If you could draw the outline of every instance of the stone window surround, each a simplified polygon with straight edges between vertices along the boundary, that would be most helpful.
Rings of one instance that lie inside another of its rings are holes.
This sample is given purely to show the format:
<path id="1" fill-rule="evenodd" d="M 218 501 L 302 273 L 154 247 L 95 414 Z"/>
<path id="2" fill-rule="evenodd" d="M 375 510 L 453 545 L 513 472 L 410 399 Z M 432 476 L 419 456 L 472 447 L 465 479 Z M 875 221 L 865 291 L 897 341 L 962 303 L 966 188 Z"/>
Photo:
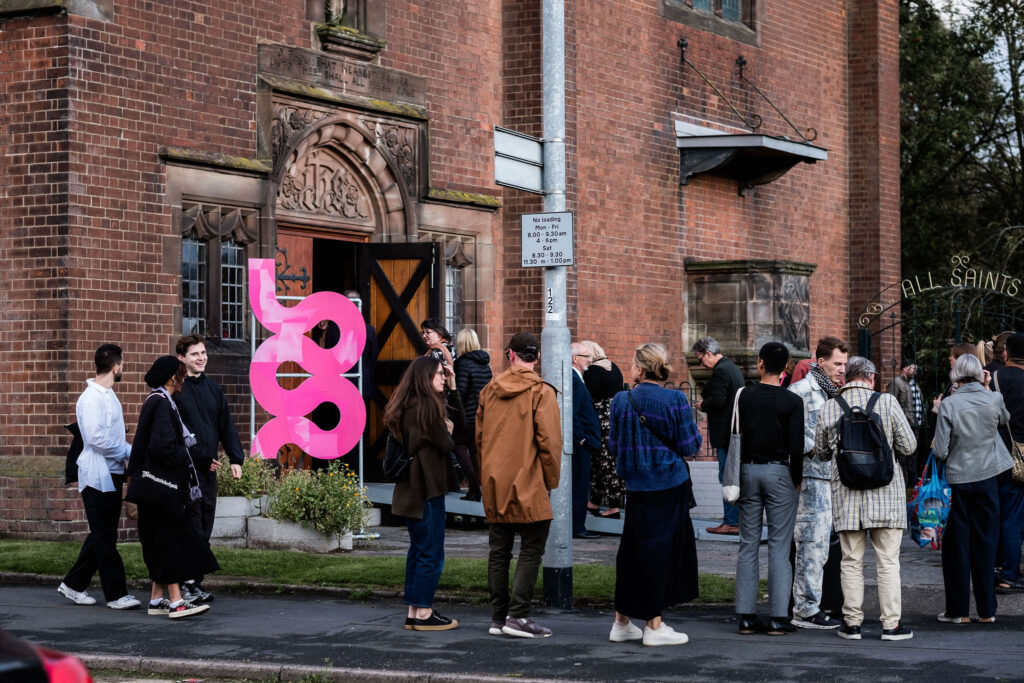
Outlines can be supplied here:
<path id="1" fill-rule="evenodd" d="M 240 234 L 241 227 L 233 230 L 236 241 L 246 244 L 246 258 L 272 258 L 271 247 L 267 242 L 267 224 L 269 217 L 261 210 L 265 199 L 266 183 L 264 173 L 242 173 L 230 168 L 208 168 L 187 163 L 177 163 L 166 157 L 166 200 L 170 208 L 173 233 L 163 237 L 163 253 L 164 271 L 177 277 L 179 297 L 174 310 L 173 333 L 168 340 L 168 348 L 172 348 L 182 329 L 182 315 L 180 299 L 181 250 L 182 238 L 195 227 L 183 228 L 189 221 L 185 212 L 195 212 L 197 206 L 208 207 L 221 207 L 223 214 L 235 213 L 245 220 L 247 234 Z M 207 345 L 221 353 L 249 357 L 249 341 L 223 341 L 219 339 L 219 327 L 208 326 L 209 340 Z M 216 307 L 219 319 L 219 280 L 210 279 L 209 297 L 217 296 L 218 300 L 208 304 Z M 212 251 L 207 261 L 220 261 L 220 248 Z M 246 335 L 251 334 L 248 309 L 246 315 Z M 212 318 L 214 311 L 210 307 L 207 314 Z"/>

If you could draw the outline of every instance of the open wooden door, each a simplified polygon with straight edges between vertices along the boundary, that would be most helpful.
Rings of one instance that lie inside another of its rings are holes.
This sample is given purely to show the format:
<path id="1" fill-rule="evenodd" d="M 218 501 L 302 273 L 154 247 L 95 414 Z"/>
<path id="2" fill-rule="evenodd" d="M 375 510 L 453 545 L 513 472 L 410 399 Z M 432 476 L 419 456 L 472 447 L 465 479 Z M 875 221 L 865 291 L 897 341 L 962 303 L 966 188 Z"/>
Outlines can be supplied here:
<path id="1" fill-rule="evenodd" d="M 368 431 L 364 453 L 364 477 L 369 481 L 383 481 L 379 457 L 385 441 L 382 420 L 383 408 L 411 360 L 425 353 L 427 348 L 420 335 L 420 324 L 424 319 L 438 316 L 440 309 L 440 244 L 421 241 L 421 243 L 378 243 L 362 245 L 360 255 L 360 279 L 368 303 L 369 323 L 376 329 L 379 349 L 374 372 L 375 385 L 368 411 Z"/>
<path id="2" fill-rule="evenodd" d="M 313 237 L 306 235 L 283 232 L 278 233 L 277 243 L 278 251 L 276 256 L 277 270 L 277 296 L 306 297 L 313 293 L 312 281 L 313 269 Z M 284 468 L 310 468 L 312 459 L 293 443 L 282 447 L 278 453 L 278 461 Z M 296 363 L 288 361 L 280 366 L 278 373 L 283 375 L 304 373 L 303 368 Z M 294 389 L 304 380 L 300 377 L 279 377 L 279 384 L 285 389 Z M 281 300 L 282 306 L 289 307 L 297 305 L 299 300 Z"/>

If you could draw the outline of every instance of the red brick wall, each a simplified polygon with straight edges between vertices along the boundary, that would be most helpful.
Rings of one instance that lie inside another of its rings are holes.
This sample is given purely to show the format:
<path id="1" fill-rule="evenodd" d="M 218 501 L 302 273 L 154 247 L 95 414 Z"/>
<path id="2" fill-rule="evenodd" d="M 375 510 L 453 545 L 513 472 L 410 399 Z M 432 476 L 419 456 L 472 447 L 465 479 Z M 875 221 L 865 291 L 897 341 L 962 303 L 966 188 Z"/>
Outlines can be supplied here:
<path id="1" fill-rule="evenodd" d="M 577 336 L 598 340 L 616 363 L 627 364 L 636 345 L 649 340 L 667 343 L 678 377 L 682 377 L 684 258 L 703 260 L 777 258 L 819 263 L 811 282 L 812 340 L 824 333 L 847 334 L 849 314 L 847 282 L 848 111 L 846 97 L 847 19 L 842 7 L 808 1 L 766 2 L 761 47 L 752 47 L 661 18 L 656 3 L 613 2 L 579 6 L 579 192 L 577 252 L 580 299 Z M 798 125 L 818 129 L 816 144 L 829 149 L 829 160 L 815 165 L 800 164 L 776 182 L 757 187 L 749 197 L 739 197 L 736 182 L 703 176 L 680 188 L 673 122 L 677 118 L 700 125 L 742 127 L 741 123 L 693 69 L 680 65 L 676 40 L 684 35 L 689 42 L 688 56 L 742 111 L 762 114 L 765 122 L 759 132 L 796 137 L 795 133 L 738 79 L 734 62 L 740 53 L 749 61 L 746 73 Z M 813 21 L 794 21 L 794 17 L 812 17 Z M 895 160 L 895 148 L 883 153 Z"/>
<path id="2" fill-rule="evenodd" d="M 626 0 L 567 3 L 568 208 L 577 214 L 576 270 L 570 270 L 569 299 L 572 337 L 595 339 L 624 370 L 637 343 L 664 341 L 682 380 L 684 259 L 784 258 L 819 263 L 811 284 L 811 336 L 851 333 L 852 315 L 898 271 L 898 50 L 896 2 L 837 4 L 789 0 L 765 2 L 760 47 L 747 46 L 660 17 L 657 3 Z M 116 2 L 111 22 L 64 15 L 0 21 L 0 155 L 0 267 L 0 348 L 5 354 L 0 401 L 0 532 L 66 534 L 82 529 L 76 493 L 58 487 L 67 441 L 62 425 L 70 421 L 96 345 L 113 340 L 125 347 L 128 372 L 118 391 L 132 430 L 145 389 L 140 379 L 152 357 L 169 352 L 179 291 L 173 258 L 178 233 L 167 202 L 166 177 L 156 148 L 168 144 L 228 155 L 256 154 L 255 57 L 259 40 L 313 48 L 305 3 L 153 2 Z M 398 0 L 387 3 L 387 43 L 379 63 L 425 77 L 430 125 L 430 185 L 441 188 L 500 195 L 506 205 L 483 240 L 493 243 L 494 293 L 484 304 L 486 332 L 497 366 L 501 347 L 513 331 L 541 329 L 542 272 L 519 269 L 520 214 L 543 210 L 540 197 L 494 186 L 492 127 L 498 125 L 541 135 L 539 0 Z M 677 118 L 713 126 L 739 126 L 737 119 L 691 69 L 680 67 L 676 39 L 689 39 L 689 57 L 742 108 L 765 116 L 764 133 L 796 135 L 736 78 L 734 61 L 741 52 L 749 62 L 747 72 L 800 127 L 815 126 L 829 161 L 796 167 L 781 179 L 739 198 L 734 182 L 701 176 L 681 188 L 672 122 Z M 244 444 L 248 442 L 247 400 L 239 361 L 214 356 L 210 373 L 227 384 Z"/>
<path id="3" fill-rule="evenodd" d="M 850 247 L 849 256 L 851 272 L 855 275 L 850 282 L 850 322 L 882 289 L 879 283 L 888 284 L 899 281 L 900 266 L 899 199 L 899 108 L 898 4 L 893 0 L 875 3 L 851 4 L 850 23 L 851 46 L 849 64 L 850 100 L 858 106 L 849 128 L 850 164 Z M 899 332 L 896 327 L 896 339 L 888 332 L 877 337 L 874 346 L 874 359 L 880 372 L 880 380 L 885 383 L 893 377 L 892 362 L 901 358 Z"/>

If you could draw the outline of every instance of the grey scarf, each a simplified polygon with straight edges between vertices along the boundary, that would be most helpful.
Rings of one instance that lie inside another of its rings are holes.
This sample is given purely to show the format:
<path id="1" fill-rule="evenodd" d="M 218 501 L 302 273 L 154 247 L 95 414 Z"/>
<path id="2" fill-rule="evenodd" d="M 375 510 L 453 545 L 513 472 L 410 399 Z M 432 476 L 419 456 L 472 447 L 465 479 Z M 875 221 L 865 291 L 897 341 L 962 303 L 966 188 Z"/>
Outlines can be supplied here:
<path id="1" fill-rule="evenodd" d="M 810 362 L 810 373 L 828 398 L 834 398 L 837 394 L 840 387 L 830 380 L 820 368 L 818 363 Z"/>

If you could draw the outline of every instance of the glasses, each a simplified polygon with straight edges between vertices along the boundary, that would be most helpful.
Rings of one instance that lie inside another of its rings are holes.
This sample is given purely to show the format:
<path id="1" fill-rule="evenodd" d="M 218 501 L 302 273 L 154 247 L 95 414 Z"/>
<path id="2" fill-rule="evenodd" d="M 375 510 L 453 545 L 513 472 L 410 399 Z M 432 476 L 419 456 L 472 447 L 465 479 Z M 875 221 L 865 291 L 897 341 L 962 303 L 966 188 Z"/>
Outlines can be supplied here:
<path id="1" fill-rule="evenodd" d="M 446 376 L 447 373 L 445 371 L 443 367 L 434 373 L 436 375 Z"/>
<path id="2" fill-rule="evenodd" d="M 435 331 L 431 330 L 422 330 L 421 333 L 420 333 L 422 337 L 427 337 L 433 332 Z"/>
<path id="3" fill-rule="evenodd" d="M 572 354 L 576 357 L 592 358 L 590 354 L 586 354 L 579 353 L 575 354 Z"/>

